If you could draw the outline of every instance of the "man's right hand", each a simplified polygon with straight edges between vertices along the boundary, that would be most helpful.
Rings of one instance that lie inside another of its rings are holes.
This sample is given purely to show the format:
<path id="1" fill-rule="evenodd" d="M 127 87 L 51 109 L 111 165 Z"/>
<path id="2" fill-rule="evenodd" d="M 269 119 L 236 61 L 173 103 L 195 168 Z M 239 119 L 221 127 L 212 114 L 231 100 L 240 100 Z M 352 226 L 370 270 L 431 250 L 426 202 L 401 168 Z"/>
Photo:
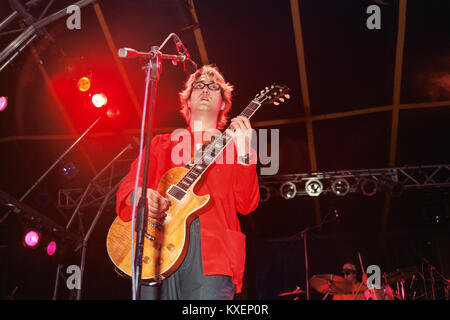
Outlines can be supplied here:
<path id="1" fill-rule="evenodd" d="M 170 203 L 167 199 L 160 195 L 158 191 L 148 188 L 147 190 L 147 194 L 148 214 L 150 218 L 157 219 L 163 219 L 166 215 L 165 211 L 169 208 Z M 135 196 L 138 202 L 140 198 L 142 193 L 142 188 L 138 188 Z M 129 194 L 131 195 L 127 198 L 126 203 L 128 205 L 133 205 L 132 197 L 132 193 Z"/>

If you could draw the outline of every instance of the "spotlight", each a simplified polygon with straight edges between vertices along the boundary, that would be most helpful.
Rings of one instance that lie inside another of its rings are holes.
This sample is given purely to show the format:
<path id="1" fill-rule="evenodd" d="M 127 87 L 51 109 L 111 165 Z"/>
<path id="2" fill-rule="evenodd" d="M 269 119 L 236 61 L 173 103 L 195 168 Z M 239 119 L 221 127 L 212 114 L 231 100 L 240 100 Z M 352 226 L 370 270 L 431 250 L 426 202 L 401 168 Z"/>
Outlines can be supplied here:
<path id="1" fill-rule="evenodd" d="M 70 179 L 74 177 L 78 172 L 78 171 L 75 165 L 71 162 L 66 164 L 65 164 L 63 168 L 62 167 L 62 172 L 66 177 Z"/>
<path id="2" fill-rule="evenodd" d="M 92 103 L 93 103 L 95 107 L 100 108 L 107 104 L 107 98 L 103 93 L 99 93 L 94 95 L 93 95 L 92 99 Z"/>
<path id="3" fill-rule="evenodd" d="M 47 255 L 52 256 L 56 251 L 56 243 L 55 241 L 51 241 L 51 243 L 50 241 L 46 248 Z"/>
<path id="4" fill-rule="evenodd" d="M 1 96 L 0 99 L 0 112 L 6 109 L 8 102 L 8 101 L 7 97 L 3 96 Z"/>
<path id="5" fill-rule="evenodd" d="M 37 194 L 36 193 L 35 198 L 36 200 L 40 206 L 45 207 L 50 203 L 50 197 L 48 193 L 44 192 L 41 192 Z"/>
<path id="6" fill-rule="evenodd" d="M 394 181 L 388 178 L 387 178 L 380 181 L 380 191 L 382 191 L 389 192 L 392 197 L 399 197 L 403 194 L 405 187 L 404 188 L 404 183 L 398 181 Z"/>
<path id="7" fill-rule="evenodd" d="M 271 195 L 269 187 L 268 187 L 264 185 L 260 185 L 259 189 L 260 191 L 260 198 L 259 202 L 267 202 Z"/>
<path id="8" fill-rule="evenodd" d="M 392 181 L 388 186 L 389 191 L 392 197 L 400 197 L 403 193 L 405 189 L 404 183 Z"/>
<path id="9" fill-rule="evenodd" d="M 24 241 L 23 242 L 26 247 L 34 248 L 35 247 L 39 244 L 40 238 L 40 236 L 38 232 L 34 230 L 28 230 L 25 235 L 24 237 Z"/>
<path id="10" fill-rule="evenodd" d="M 311 179 L 307 181 L 305 185 L 305 189 L 306 193 L 310 196 L 318 196 L 322 193 L 323 189 L 323 186 L 320 180 L 316 179 Z"/>
<path id="11" fill-rule="evenodd" d="M 332 183 L 331 188 L 334 194 L 338 196 L 345 196 L 350 190 L 350 185 L 348 181 L 346 179 L 342 178 L 338 178 Z"/>
<path id="12" fill-rule="evenodd" d="M 376 194 L 378 187 L 378 186 L 377 182 L 373 179 L 367 178 L 363 178 L 360 184 L 360 189 L 362 193 L 366 196 L 372 196 Z"/>
<path id="13" fill-rule="evenodd" d="M 280 187 L 280 192 L 281 196 L 285 199 L 291 199 L 295 197 L 296 196 L 297 190 L 295 184 L 291 182 L 284 182 Z"/>
<path id="14" fill-rule="evenodd" d="M 80 78 L 78 82 L 78 88 L 81 92 L 85 92 L 89 90 L 91 86 L 91 81 L 88 77 L 84 76 L 85 77 Z"/>
<path id="15" fill-rule="evenodd" d="M 120 115 L 120 110 L 116 107 L 109 107 L 106 112 L 106 116 L 111 119 L 115 119 L 119 117 Z"/>

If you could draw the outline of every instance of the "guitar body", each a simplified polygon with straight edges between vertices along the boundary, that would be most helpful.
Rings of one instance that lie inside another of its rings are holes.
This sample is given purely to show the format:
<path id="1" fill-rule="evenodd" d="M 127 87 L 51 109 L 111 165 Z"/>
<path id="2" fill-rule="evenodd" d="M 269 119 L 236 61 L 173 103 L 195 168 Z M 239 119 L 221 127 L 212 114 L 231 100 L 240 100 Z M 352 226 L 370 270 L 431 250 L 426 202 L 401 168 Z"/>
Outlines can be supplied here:
<path id="1" fill-rule="evenodd" d="M 163 221 L 150 218 L 148 219 L 149 223 L 144 241 L 144 245 L 142 269 L 142 279 L 148 281 L 154 281 L 166 278 L 176 270 L 181 264 L 187 252 L 189 241 L 189 227 L 191 222 L 199 215 L 205 211 L 209 205 L 210 195 L 197 196 L 193 191 L 195 185 L 188 190 L 185 197 L 180 201 L 169 195 L 167 191 L 172 185 L 176 185 L 189 170 L 183 167 L 176 167 L 167 171 L 161 179 L 157 190 L 164 197 L 170 201 L 169 209 L 166 211 L 167 215 Z M 134 264 L 132 260 L 131 241 L 131 229 L 132 221 L 124 222 L 118 216 L 111 226 L 107 236 L 107 251 L 110 258 L 118 269 L 123 273 L 131 277 Z M 136 241 L 136 231 L 134 235 Z"/>

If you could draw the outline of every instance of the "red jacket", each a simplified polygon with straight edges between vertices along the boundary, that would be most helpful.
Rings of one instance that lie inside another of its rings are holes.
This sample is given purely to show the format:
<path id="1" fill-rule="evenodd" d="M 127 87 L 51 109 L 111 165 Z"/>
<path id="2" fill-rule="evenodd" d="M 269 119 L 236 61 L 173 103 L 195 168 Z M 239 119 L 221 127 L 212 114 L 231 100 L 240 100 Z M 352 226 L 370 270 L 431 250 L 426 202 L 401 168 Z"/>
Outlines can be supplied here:
<path id="1" fill-rule="evenodd" d="M 217 159 L 208 169 L 205 174 L 205 178 L 201 186 L 196 191 L 198 195 L 209 194 L 214 205 L 200 215 L 201 245 L 204 275 L 226 275 L 231 276 L 237 293 L 241 292 L 245 261 L 245 236 L 241 231 L 239 222 L 236 212 L 247 214 L 256 209 L 259 201 L 259 189 L 256 171 L 256 152 L 252 149 L 253 157 L 252 165 L 237 164 L 235 155 L 233 164 L 220 163 Z M 184 157 L 183 164 L 173 164 L 171 157 L 172 148 L 180 142 L 171 140 L 171 134 L 162 134 L 154 137 L 151 143 L 150 161 L 148 183 L 149 188 L 156 189 L 162 176 L 171 168 L 183 166 L 192 158 L 194 151 L 192 134 L 187 134 L 191 142 L 191 155 Z M 131 165 L 130 171 L 121 184 L 116 195 L 116 212 L 123 221 L 130 221 L 132 217 L 132 206 L 125 206 L 125 200 L 134 188 L 138 162 L 137 158 Z M 227 152 L 235 152 L 234 143 L 230 142 L 224 150 L 223 158 L 225 161 Z M 138 186 L 142 186 L 143 160 L 141 166 L 141 176 Z"/>

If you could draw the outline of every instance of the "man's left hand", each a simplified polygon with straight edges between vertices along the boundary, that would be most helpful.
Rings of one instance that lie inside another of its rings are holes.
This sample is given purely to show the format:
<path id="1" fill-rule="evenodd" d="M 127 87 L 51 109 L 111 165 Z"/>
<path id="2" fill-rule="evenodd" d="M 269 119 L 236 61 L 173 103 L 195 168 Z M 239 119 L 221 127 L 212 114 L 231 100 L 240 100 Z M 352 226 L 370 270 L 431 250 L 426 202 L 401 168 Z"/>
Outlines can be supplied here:
<path id="1" fill-rule="evenodd" d="M 252 128 L 250 122 L 248 118 L 241 116 L 231 119 L 230 127 L 235 130 L 228 133 L 233 137 L 237 152 L 237 156 L 244 156 L 251 153 Z"/>

